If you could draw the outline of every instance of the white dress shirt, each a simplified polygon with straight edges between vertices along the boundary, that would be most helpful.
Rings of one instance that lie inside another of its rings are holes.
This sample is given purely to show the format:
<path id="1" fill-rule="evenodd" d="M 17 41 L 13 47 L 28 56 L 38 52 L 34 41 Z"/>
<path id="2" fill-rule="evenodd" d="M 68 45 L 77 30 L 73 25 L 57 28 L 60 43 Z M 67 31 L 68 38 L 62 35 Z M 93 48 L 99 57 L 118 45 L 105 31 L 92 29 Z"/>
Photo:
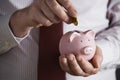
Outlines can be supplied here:
<path id="1" fill-rule="evenodd" d="M 96 40 L 97 45 L 102 49 L 103 55 L 103 62 L 101 67 L 101 71 L 96 74 L 86 78 L 82 77 L 70 76 L 72 75 L 66 74 L 66 76 L 67 80 L 106 80 L 107 78 L 110 80 L 115 80 L 115 76 L 114 71 L 115 71 L 115 67 L 120 64 L 120 22 L 119 24 L 120 18 L 120 0 L 109 0 L 111 1 L 109 7 L 108 6 L 108 0 L 71 0 L 78 12 L 78 20 L 79 24 L 78 27 L 74 27 L 73 23 L 69 25 L 64 23 L 64 33 L 65 33 L 72 30 L 79 30 L 84 31 L 90 29 L 94 30 L 97 33 Z M 39 38 L 39 29 L 34 29 L 23 38 L 18 38 L 14 36 L 9 27 L 9 20 L 12 13 L 17 10 L 20 9 L 24 8 L 30 5 L 33 1 L 31 0 L 19 0 L 21 1 L 15 0 L 1 0 L 0 5 L 0 80 L 37 80 L 37 70 L 38 54 L 38 50 L 39 44 L 38 46 Z M 111 78 L 108 77 L 112 76 L 111 77 Z"/>

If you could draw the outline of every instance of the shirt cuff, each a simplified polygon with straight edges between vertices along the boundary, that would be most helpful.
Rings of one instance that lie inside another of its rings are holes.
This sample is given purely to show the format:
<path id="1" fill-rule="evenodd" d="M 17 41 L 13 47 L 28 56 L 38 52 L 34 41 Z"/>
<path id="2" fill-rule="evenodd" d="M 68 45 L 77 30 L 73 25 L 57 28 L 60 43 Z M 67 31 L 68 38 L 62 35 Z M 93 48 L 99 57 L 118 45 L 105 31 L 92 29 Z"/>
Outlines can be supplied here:
<path id="1" fill-rule="evenodd" d="M 30 31 L 23 37 L 18 37 L 14 36 L 14 34 L 13 36 L 18 43 L 19 43 L 27 37 L 29 36 L 30 32 Z M 11 30 L 12 35 L 13 33 L 12 32 Z"/>

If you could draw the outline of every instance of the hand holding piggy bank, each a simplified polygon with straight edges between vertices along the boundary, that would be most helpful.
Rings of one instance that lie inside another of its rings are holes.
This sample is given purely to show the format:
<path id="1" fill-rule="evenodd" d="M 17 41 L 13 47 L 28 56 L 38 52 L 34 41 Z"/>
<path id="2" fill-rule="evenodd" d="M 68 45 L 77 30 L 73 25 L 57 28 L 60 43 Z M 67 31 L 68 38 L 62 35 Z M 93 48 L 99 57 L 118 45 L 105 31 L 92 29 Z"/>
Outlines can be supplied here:
<path id="1" fill-rule="evenodd" d="M 90 30 L 88 30 L 84 32 L 76 31 L 71 31 L 62 36 L 62 37 L 59 44 L 59 49 L 61 54 L 70 54 L 68 53 L 80 54 L 83 58 L 87 60 L 91 60 L 93 57 L 95 53 L 96 49 L 96 44 L 94 38 L 95 38 L 95 34 L 94 31 Z"/>

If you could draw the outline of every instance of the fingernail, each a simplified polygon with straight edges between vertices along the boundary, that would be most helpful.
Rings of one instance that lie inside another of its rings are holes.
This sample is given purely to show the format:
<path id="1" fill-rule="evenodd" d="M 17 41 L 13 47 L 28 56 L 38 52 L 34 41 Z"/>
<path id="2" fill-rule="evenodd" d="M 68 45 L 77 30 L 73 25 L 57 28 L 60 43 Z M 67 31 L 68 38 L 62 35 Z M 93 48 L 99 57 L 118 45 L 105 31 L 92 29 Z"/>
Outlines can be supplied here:
<path id="1" fill-rule="evenodd" d="M 96 74 L 98 71 L 98 69 L 96 68 L 91 72 L 94 74 Z"/>
<path id="2" fill-rule="evenodd" d="M 69 18 L 67 16 L 65 19 L 65 22 L 68 22 L 69 20 Z"/>

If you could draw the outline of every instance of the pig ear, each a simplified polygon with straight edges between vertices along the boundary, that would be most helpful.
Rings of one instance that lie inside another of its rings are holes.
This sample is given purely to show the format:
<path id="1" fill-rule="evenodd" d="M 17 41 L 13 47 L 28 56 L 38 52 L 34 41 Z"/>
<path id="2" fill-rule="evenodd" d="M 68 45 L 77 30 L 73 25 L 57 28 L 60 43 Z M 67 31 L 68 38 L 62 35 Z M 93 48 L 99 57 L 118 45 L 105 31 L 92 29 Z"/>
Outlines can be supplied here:
<path id="1" fill-rule="evenodd" d="M 96 33 L 95 32 L 91 30 L 88 30 L 84 32 L 86 34 L 84 35 L 89 35 L 95 37 Z"/>
<path id="2" fill-rule="evenodd" d="M 70 42 L 72 42 L 75 37 L 80 36 L 80 34 L 76 32 L 75 32 L 71 34 L 70 37 Z"/>

